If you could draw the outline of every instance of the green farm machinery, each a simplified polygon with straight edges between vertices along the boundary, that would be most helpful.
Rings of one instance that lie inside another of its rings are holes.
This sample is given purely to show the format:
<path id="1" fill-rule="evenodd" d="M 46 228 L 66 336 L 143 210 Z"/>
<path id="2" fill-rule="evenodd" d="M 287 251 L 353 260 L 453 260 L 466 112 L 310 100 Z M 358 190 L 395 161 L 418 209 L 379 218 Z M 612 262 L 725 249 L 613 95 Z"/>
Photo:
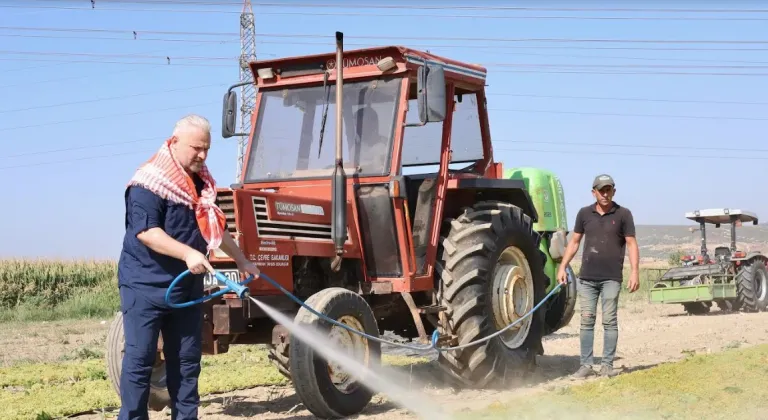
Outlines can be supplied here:
<path id="1" fill-rule="evenodd" d="M 722 311 L 741 310 L 748 312 L 765 311 L 768 304 L 768 258 L 758 251 L 748 252 L 737 249 L 736 240 L 736 228 L 744 223 L 758 224 L 758 217 L 753 212 L 727 208 L 701 210 L 686 213 L 685 217 L 698 223 L 701 234 L 701 247 L 699 255 L 685 255 L 680 258 L 680 265 L 667 270 L 649 290 L 650 302 L 665 304 L 682 304 L 688 314 L 703 314 L 709 312 L 714 301 Z M 713 225 L 718 228 L 723 224 L 730 225 L 730 246 L 719 246 L 715 248 L 714 255 L 710 256 L 707 248 L 706 229 L 707 225 Z"/>
<path id="2" fill-rule="evenodd" d="M 557 284 L 556 274 L 566 249 L 568 229 L 567 223 L 564 192 L 561 181 L 553 172 L 545 169 L 528 167 L 509 168 L 504 171 L 504 178 L 522 180 L 540 217 L 532 228 L 542 236 L 539 248 L 546 257 L 544 269 L 550 281 L 545 292 L 549 293 Z M 565 287 L 546 304 L 546 314 L 545 333 L 550 334 L 569 324 L 574 314 L 577 294 L 577 280 L 574 270 L 568 265 L 566 272 L 571 280 Z"/>

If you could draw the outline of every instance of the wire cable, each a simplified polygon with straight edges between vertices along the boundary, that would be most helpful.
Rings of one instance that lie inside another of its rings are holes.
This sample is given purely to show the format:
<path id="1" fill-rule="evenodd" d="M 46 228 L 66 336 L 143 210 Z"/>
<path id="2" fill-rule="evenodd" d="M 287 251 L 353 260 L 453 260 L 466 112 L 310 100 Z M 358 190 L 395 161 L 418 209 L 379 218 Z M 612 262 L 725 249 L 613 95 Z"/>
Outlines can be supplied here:
<path id="1" fill-rule="evenodd" d="M 345 39 L 372 39 L 376 40 L 387 39 L 410 40 L 418 39 L 425 40 L 437 40 L 489 42 L 554 42 L 563 43 L 567 42 L 580 43 L 648 43 L 675 44 L 679 43 L 688 44 L 768 44 L 768 40 L 694 40 L 640 39 L 586 38 L 535 38 L 475 37 L 455 37 L 415 35 L 411 36 L 389 35 L 353 35 L 345 36 Z M 65 28 L 0 26 L 0 29 L 11 30 L 21 30 L 67 32 L 127 33 L 134 34 L 144 33 L 174 35 L 230 36 L 238 36 L 237 32 L 174 31 L 160 30 L 132 29 L 75 28 Z M 334 35 L 322 34 L 275 33 L 255 33 L 256 37 L 293 38 L 334 38 Z"/>
<path id="2" fill-rule="evenodd" d="M 112 114 L 92 117 L 81 119 L 76 119 L 44 123 L 20 126 L 8 127 L 0 128 L 0 131 L 8 131 L 31 128 L 47 127 L 47 126 L 71 123 L 76 122 L 90 121 L 107 118 L 128 116 L 167 111 L 171 110 L 188 109 L 188 108 L 204 106 L 215 104 L 220 104 L 219 100 L 214 102 L 210 102 L 195 104 L 190 104 L 165 108 L 144 110 L 130 113 L 124 112 L 116 114 Z"/>
<path id="3" fill-rule="evenodd" d="M 147 92 L 128 95 L 107 97 L 61 103 L 36 106 L 32 107 L 20 108 L 5 110 L 0 110 L 0 114 L 26 111 L 59 107 L 68 106 L 114 100 L 120 100 L 138 97 L 178 92 L 184 92 L 199 89 L 213 87 L 224 87 L 229 85 L 220 83 L 218 84 L 212 84 L 190 87 L 179 88 L 157 91 Z"/>
<path id="4" fill-rule="evenodd" d="M 308 17 L 326 16 L 347 17 L 371 17 L 380 18 L 384 17 L 405 18 L 451 18 L 484 19 L 533 20 L 574 20 L 623 21 L 657 21 L 661 20 L 682 21 L 764 21 L 768 18 L 752 17 L 683 17 L 677 16 L 673 17 L 665 16 L 576 16 L 562 15 L 516 16 L 493 14 L 489 15 L 467 14 L 402 14 L 339 12 L 281 12 L 259 11 L 258 15 L 290 15 Z M 91 12 L 98 11 L 163 13 L 214 14 L 240 14 L 242 10 L 202 9 L 195 9 L 179 8 L 175 9 L 149 8 L 138 8 L 122 7 L 118 8 L 55 6 L 33 6 L 27 4 L 23 5 L 0 5 L 0 8 L 21 9 L 56 10 L 85 11 Z M 284 5 L 285 8 L 291 5 Z"/>

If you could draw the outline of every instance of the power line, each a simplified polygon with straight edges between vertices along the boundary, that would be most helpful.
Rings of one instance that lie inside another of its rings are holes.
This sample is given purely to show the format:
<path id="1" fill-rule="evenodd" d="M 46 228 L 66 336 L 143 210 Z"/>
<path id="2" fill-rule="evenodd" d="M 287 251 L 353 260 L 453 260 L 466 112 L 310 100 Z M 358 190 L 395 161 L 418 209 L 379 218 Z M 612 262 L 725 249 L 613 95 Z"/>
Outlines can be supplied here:
<path id="1" fill-rule="evenodd" d="M 484 67 L 511 67 L 568 68 L 594 68 L 598 69 L 609 68 L 672 69 L 767 69 L 768 65 L 670 65 L 634 64 L 581 64 L 559 63 L 528 63 L 493 62 L 489 63 L 484 63 Z M 101 53 L 64 52 L 42 51 L 14 51 L 0 50 L 0 54 L 10 54 L 44 56 L 104 57 L 115 58 L 123 57 L 156 59 L 163 60 L 169 63 L 176 60 L 209 61 L 239 61 L 239 57 L 193 56 L 175 56 Z"/>
<path id="2" fill-rule="evenodd" d="M 596 43 L 600 42 L 611 43 L 653 43 L 670 44 L 679 43 L 688 44 L 692 43 L 699 44 L 768 44 L 768 40 L 677 40 L 655 39 L 620 39 L 606 38 L 602 39 L 594 38 L 498 38 L 478 37 L 414 36 L 380 35 L 345 35 L 345 39 L 388 39 L 409 40 L 413 39 L 490 42 L 565 42 Z M 47 31 L 64 32 L 90 32 L 125 33 L 136 34 L 143 33 L 173 35 L 231 36 L 237 36 L 236 32 L 175 31 L 134 29 L 73 28 L 29 27 L 17 27 L 1 26 L 0 29 L 13 30 Z M 333 38 L 335 35 L 320 34 L 275 33 L 256 33 L 256 37 L 295 38 Z"/>
<path id="3" fill-rule="evenodd" d="M 165 137 L 151 137 L 149 138 L 145 138 L 133 140 L 98 144 L 94 145 L 80 146 L 64 148 L 44 150 L 38 151 L 26 152 L 13 155 L 6 155 L 0 156 L 0 158 L 15 158 L 29 156 L 37 156 L 45 154 L 66 152 L 78 150 L 84 150 L 103 147 L 115 146 L 145 142 L 150 141 L 158 141 Z"/>
<path id="4" fill-rule="evenodd" d="M 13 169 L 30 167 L 41 166 L 47 166 L 55 164 L 67 163 L 107 158 L 129 155 L 138 154 L 144 154 L 153 153 L 157 150 L 141 151 L 134 151 L 101 155 L 70 159 L 54 161 L 42 162 L 38 162 L 29 164 L 9 166 L 0 167 L 0 170 L 7 169 Z"/>
<path id="5" fill-rule="evenodd" d="M 372 9 L 436 10 L 476 10 L 531 11 L 585 12 L 621 12 L 625 13 L 648 12 L 671 13 L 768 13 L 768 9 L 674 9 L 644 8 L 565 8 L 509 6 L 457 6 L 443 5 L 437 6 L 415 5 L 402 5 L 366 4 L 302 3 L 284 2 L 280 3 L 264 2 L 252 2 L 252 6 L 265 7 L 312 8 Z M 99 0 L 100 3 L 155 4 L 224 6 L 238 6 L 243 4 L 239 2 L 230 2 L 222 1 L 214 2 L 182 0 Z M 56 1 L 54 0 L 36 0 L 40 1 Z"/>
<path id="6" fill-rule="evenodd" d="M 607 143 L 583 142 L 563 142 L 531 140 L 518 140 L 496 139 L 491 136 L 495 149 L 498 149 L 495 145 L 499 143 L 503 144 L 510 143 L 520 143 L 534 145 L 579 146 L 602 147 L 636 148 L 647 149 L 655 149 L 698 150 L 724 151 L 723 147 L 703 147 L 699 145 L 668 145 L 627 144 Z M 150 137 L 127 141 L 113 142 L 82 146 L 26 152 L 13 155 L 0 156 L 0 158 L 15 158 L 29 156 L 37 156 L 45 154 L 65 152 L 129 144 L 151 141 L 158 141 L 163 136 Z M 768 153 L 768 149 L 763 149 L 749 148 L 750 153 Z M 518 149 L 509 149 L 512 150 L 520 150 Z"/>
<path id="7" fill-rule="evenodd" d="M 641 114 L 619 113 L 588 112 L 582 111 L 548 110 L 522 109 L 496 108 L 489 108 L 489 111 L 529 113 L 560 114 L 586 115 L 603 116 L 635 117 L 652 118 L 679 118 L 713 120 L 731 120 L 754 121 L 768 121 L 768 118 L 750 117 L 734 117 L 712 116 L 679 115 L 663 114 Z"/>
<path id="8" fill-rule="evenodd" d="M 754 105 L 761 106 L 768 105 L 768 102 L 755 102 L 733 101 L 696 100 L 682 100 L 672 99 L 648 98 L 608 97 L 576 96 L 551 95 L 512 93 L 487 92 L 487 96 L 507 96 L 524 97 L 537 98 L 560 99 L 575 99 L 598 100 L 623 101 L 650 102 L 688 103 L 711 104 L 746 105 Z"/>
<path id="9" fill-rule="evenodd" d="M 675 158 L 694 159 L 739 160 L 757 160 L 759 161 L 768 160 L 768 157 L 750 156 L 715 156 L 680 154 L 663 154 L 614 152 L 592 151 L 586 151 L 580 150 L 572 151 L 568 151 L 560 149 L 552 150 L 536 149 L 504 148 L 493 146 L 494 150 L 499 150 L 529 153 L 564 154 L 573 155 L 611 155 L 625 157 Z M 56 164 L 76 162 L 86 160 L 91 160 L 115 157 L 134 154 L 148 154 L 153 153 L 157 150 L 148 150 L 146 151 L 135 151 L 68 159 L 56 161 L 40 162 L 19 165 L 0 167 L 0 170 L 7 169 L 14 169 L 39 166 L 46 166 Z"/>
<path id="10" fill-rule="evenodd" d="M 721 51 L 725 52 L 768 51 L 768 48 L 728 48 L 706 47 L 701 48 L 685 47 L 632 47 L 622 46 L 618 47 L 598 46 L 518 45 L 484 45 L 434 44 L 412 43 L 408 42 L 406 46 L 414 48 L 444 48 L 471 49 L 475 51 L 479 49 L 489 49 L 493 52 L 498 49 L 546 49 L 611 50 L 654 51 Z M 96 37 L 65 37 L 38 35 L 4 34 L 0 33 L 0 36 L 64 39 L 124 40 L 129 41 L 192 42 L 199 43 L 214 43 L 221 44 L 239 42 L 235 39 L 221 40 L 179 39 L 159 38 L 134 38 Z M 330 44 L 324 42 L 294 41 L 267 41 L 259 40 L 256 44 L 295 45 L 314 45 L 326 47 Z M 390 46 L 394 44 L 349 43 L 345 42 L 345 45 L 364 47 L 381 47 Z M 278 35 L 260 34 L 263 38 L 276 37 Z M 643 40 L 614 40 L 618 42 L 630 42 Z M 508 39 L 517 42 L 524 42 L 524 39 Z M 421 39 L 419 36 L 413 39 Z M 298 36 L 292 35 L 293 39 Z"/>
<path id="11" fill-rule="evenodd" d="M 91 78 L 94 76 L 90 74 L 84 74 L 84 75 L 44 80 L 37 80 L 33 83 L 37 85 L 54 82 L 73 80 L 84 78 Z M 155 50 L 139 53 L 136 54 L 149 54 L 161 51 L 175 51 L 196 46 L 200 46 L 201 44 L 197 42 L 192 44 L 169 48 L 165 48 L 161 50 Z M 49 60 L 19 59 L 17 58 L 12 61 L 51 61 L 59 63 L 65 63 L 69 64 L 76 63 L 92 63 L 89 61 L 68 61 Z M 100 76 L 121 74 L 135 71 L 132 69 L 118 71 L 107 73 L 100 73 Z M 27 83 L 22 83 L 13 84 L 0 86 L 0 88 L 17 87 L 15 86 L 27 85 Z M 147 63 L 151 65 L 159 65 L 152 63 Z M 0 58 L 0 60 L 9 60 L 7 59 Z M 51 67 L 49 66 L 37 66 L 40 67 Z M 119 62 L 115 64 L 124 64 Z"/>
<path id="12" fill-rule="evenodd" d="M 198 56 L 184 56 L 162 55 L 130 54 L 100 53 L 63 52 L 55 51 L 20 51 L 0 50 L 0 54 L 8 54 L 54 56 L 67 56 L 90 57 L 111 57 L 118 58 L 122 57 L 160 59 L 165 60 L 196 60 L 200 61 L 205 60 L 233 60 L 237 61 L 238 57 L 234 56 L 230 57 Z"/>
<path id="13" fill-rule="evenodd" d="M 20 108 L 5 110 L 0 110 L 0 114 L 7 113 L 27 111 L 32 110 L 74 105 L 112 100 L 119 100 L 144 96 L 177 92 L 187 91 L 204 88 L 213 87 L 223 87 L 229 84 L 211 84 L 199 86 L 179 88 L 171 89 L 167 90 L 147 92 L 128 95 L 117 96 L 97 98 L 85 100 L 37 106 L 24 108 Z"/>
<path id="14" fill-rule="evenodd" d="M 380 18 L 384 17 L 405 18 L 451 18 L 484 19 L 531 20 L 586 20 L 609 21 L 658 21 L 662 20 L 681 21 L 763 21 L 768 19 L 756 17 L 699 17 L 637 16 L 580 16 L 558 15 L 532 16 L 516 16 L 494 14 L 490 15 L 466 14 L 388 14 L 379 12 L 375 13 L 339 12 L 279 12 L 259 11 L 259 15 L 288 15 L 308 17 L 312 16 L 361 17 L 371 17 Z M 118 11 L 164 13 L 217 14 L 239 14 L 239 11 L 232 10 L 210 9 L 206 10 L 198 9 L 170 9 L 148 8 L 102 8 L 58 6 L 0 5 L 0 8 L 85 11 L 91 12 L 96 11 Z"/>
<path id="15" fill-rule="evenodd" d="M 566 154 L 571 155 L 575 154 L 580 155 L 610 155 L 628 157 L 626 156 L 639 157 L 672 158 L 699 159 L 705 159 L 728 160 L 732 159 L 739 160 L 760 160 L 758 161 L 768 160 L 768 157 L 744 156 L 715 156 L 693 155 L 679 155 L 661 154 L 639 153 L 604 152 L 600 151 L 576 151 L 554 150 L 526 149 L 513 149 L 499 148 L 494 146 L 494 150 L 500 150 L 520 152 L 525 152 L 555 154 Z"/>
<path id="16" fill-rule="evenodd" d="M 495 70 L 490 74 L 497 73 L 518 73 L 551 74 L 596 75 L 638 75 L 693 76 L 768 76 L 768 73 L 711 72 L 671 72 L 649 71 L 640 72 L 636 71 L 607 71 L 577 70 L 573 71 L 563 70 L 548 70 L 552 65 L 534 65 L 520 66 L 531 69 L 507 70 Z M 38 58 L 0 58 L 0 61 L 4 60 L 17 62 L 22 61 L 47 62 L 70 63 L 105 64 L 136 65 L 144 65 L 160 67 L 178 67 L 191 68 L 195 67 L 208 68 L 231 68 L 231 65 L 225 64 L 179 63 L 170 63 L 162 64 L 150 62 L 137 62 L 117 61 L 95 60 L 66 60 Z M 55 81 L 67 80 L 88 77 L 86 76 L 74 76 L 74 77 L 58 79 Z M 24 85 L 28 83 L 18 83 L 20 84 L 0 86 L 4 87 Z M 560 67 L 566 69 L 573 66 L 568 65 L 560 65 Z M 37 84 L 51 82 L 51 80 L 43 82 L 34 82 Z M 122 72 L 129 72 L 129 69 Z"/>
<path id="17" fill-rule="evenodd" d="M 667 145 L 627 144 L 605 143 L 583 142 L 566 142 L 519 140 L 492 140 L 495 144 L 496 142 L 505 143 L 520 143 L 536 145 L 545 144 L 560 146 L 580 146 L 603 147 L 621 147 L 632 148 L 655 149 L 697 150 L 698 151 L 704 150 L 719 151 L 730 150 L 722 147 L 705 147 L 698 145 L 683 146 L 681 145 Z M 749 148 L 749 153 L 768 153 L 768 149 L 763 149 Z"/>
<path id="18" fill-rule="evenodd" d="M 671 61 L 694 62 L 731 63 L 756 64 L 768 64 L 768 61 L 734 60 L 724 60 L 702 59 L 678 58 L 644 57 L 618 56 L 588 55 L 560 54 L 551 54 L 512 52 L 492 50 L 486 51 L 473 46 L 465 46 L 464 49 L 471 49 L 474 53 L 490 53 L 496 55 L 519 55 L 532 56 L 555 57 L 581 58 L 598 59 L 616 59 L 650 61 Z M 0 33 L 0 37 L 19 37 L 23 38 L 27 37 L 38 38 L 61 39 L 106 40 L 129 41 L 190 42 L 213 43 L 222 44 L 240 42 L 236 39 L 223 41 L 211 40 L 176 39 L 156 38 L 139 38 L 93 37 L 64 37 L 56 35 L 38 35 L 6 34 Z M 277 54 L 262 52 L 258 55 L 265 56 L 277 57 Z"/>
<path id="19" fill-rule="evenodd" d="M 558 114 L 590 115 L 599 116 L 635 117 L 648 118 L 682 118 L 712 120 L 731 120 L 754 121 L 768 121 L 768 118 L 748 117 L 699 116 L 693 115 L 652 114 L 609 113 L 576 111 L 552 110 L 520 109 L 493 108 L 489 108 L 489 111 L 529 113 Z M 112 114 L 87 118 L 61 121 L 31 125 L 1 128 L 0 131 L 7 131 L 28 128 L 46 127 L 46 126 L 108 118 L 115 117 L 119 117 L 171 110 L 184 109 L 191 107 L 210 105 L 219 103 L 219 101 L 192 105 L 188 105 L 158 109 L 146 110 L 130 113 L 126 113 Z"/>
<path id="20" fill-rule="evenodd" d="M 95 120 L 115 117 L 119 117 L 166 111 L 172 110 L 185 109 L 193 107 L 204 106 L 214 104 L 214 103 L 219 104 L 219 100 L 214 102 L 209 102 L 197 104 L 180 106 L 158 109 L 145 110 L 129 113 L 124 113 L 112 114 L 81 119 L 77 119 L 45 123 L 21 126 L 8 127 L 0 128 L 0 131 L 7 131 L 30 128 L 36 128 L 69 123 Z"/>

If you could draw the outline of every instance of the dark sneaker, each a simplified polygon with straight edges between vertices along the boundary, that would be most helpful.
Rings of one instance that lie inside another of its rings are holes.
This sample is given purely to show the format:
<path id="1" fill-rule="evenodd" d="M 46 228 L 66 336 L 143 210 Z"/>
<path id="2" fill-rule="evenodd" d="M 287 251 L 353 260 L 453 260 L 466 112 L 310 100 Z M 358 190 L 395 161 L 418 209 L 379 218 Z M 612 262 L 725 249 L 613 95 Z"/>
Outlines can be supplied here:
<path id="1" fill-rule="evenodd" d="M 603 377 L 613 377 L 617 375 L 618 373 L 613 367 L 609 366 L 603 365 L 599 371 L 599 375 Z"/>
<path id="2" fill-rule="evenodd" d="M 596 374 L 596 373 L 591 367 L 587 366 L 581 366 L 578 371 L 574 373 L 571 377 L 573 379 L 583 379 L 587 378 Z"/>

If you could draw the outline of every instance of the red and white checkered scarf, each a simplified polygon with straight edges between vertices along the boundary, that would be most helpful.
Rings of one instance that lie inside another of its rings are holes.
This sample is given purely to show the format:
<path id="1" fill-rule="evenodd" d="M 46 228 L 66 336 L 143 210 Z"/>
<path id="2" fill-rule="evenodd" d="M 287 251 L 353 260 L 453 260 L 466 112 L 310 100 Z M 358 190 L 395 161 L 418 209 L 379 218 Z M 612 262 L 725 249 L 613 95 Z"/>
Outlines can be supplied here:
<path id="1" fill-rule="evenodd" d="M 171 151 L 170 139 L 165 141 L 159 151 L 138 169 L 127 186 L 135 185 L 142 186 L 164 199 L 187 206 L 195 211 L 196 219 L 203 237 L 208 243 L 208 249 L 213 250 L 220 246 L 225 227 L 226 217 L 219 207 L 215 204 L 216 196 L 216 184 L 205 163 L 198 174 L 204 182 L 204 187 L 198 197 L 193 179 L 182 167 Z"/>

